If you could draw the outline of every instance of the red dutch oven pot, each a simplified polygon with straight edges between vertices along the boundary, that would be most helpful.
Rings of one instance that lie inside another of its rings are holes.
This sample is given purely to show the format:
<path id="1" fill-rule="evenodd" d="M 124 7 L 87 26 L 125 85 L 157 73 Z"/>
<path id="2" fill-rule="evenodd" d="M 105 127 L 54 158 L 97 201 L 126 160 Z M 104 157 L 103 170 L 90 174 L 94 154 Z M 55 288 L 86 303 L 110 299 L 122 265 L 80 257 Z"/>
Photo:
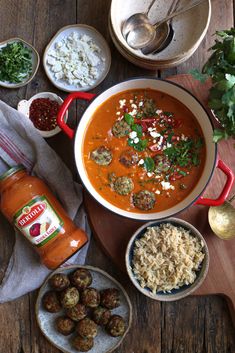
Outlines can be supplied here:
<path id="1" fill-rule="evenodd" d="M 175 83 L 164 80 L 152 78 L 138 78 L 116 84 L 118 85 L 113 86 L 97 96 L 91 93 L 77 92 L 69 94 L 63 103 L 58 114 L 57 121 L 60 128 L 72 139 L 74 138 L 74 145 L 75 159 L 78 172 L 84 185 L 91 195 L 102 205 L 112 211 L 120 215 L 130 218 L 141 220 L 164 219 L 182 211 L 194 203 L 209 206 L 219 206 L 226 200 L 233 185 L 234 179 L 233 173 L 217 155 L 217 145 L 212 142 L 213 128 L 209 115 L 199 101 L 189 92 Z M 206 160 L 204 169 L 201 176 L 193 190 L 186 198 L 176 205 L 164 211 L 158 212 L 139 213 L 126 211 L 113 205 L 103 198 L 95 189 L 88 178 L 83 161 L 83 142 L 86 129 L 89 124 L 96 109 L 109 98 L 116 94 L 128 90 L 145 89 L 148 88 L 154 89 L 172 96 L 185 105 L 194 115 L 201 127 L 205 138 L 206 148 Z M 77 99 L 89 101 L 90 103 L 80 120 L 76 132 L 65 123 L 64 118 L 67 110 L 72 102 Z M 203 198 L 202 195 L 212 176 L 215 168 L 219 168 L 226 176 L 226 181 L 222 191 L 217 199 Z"/>

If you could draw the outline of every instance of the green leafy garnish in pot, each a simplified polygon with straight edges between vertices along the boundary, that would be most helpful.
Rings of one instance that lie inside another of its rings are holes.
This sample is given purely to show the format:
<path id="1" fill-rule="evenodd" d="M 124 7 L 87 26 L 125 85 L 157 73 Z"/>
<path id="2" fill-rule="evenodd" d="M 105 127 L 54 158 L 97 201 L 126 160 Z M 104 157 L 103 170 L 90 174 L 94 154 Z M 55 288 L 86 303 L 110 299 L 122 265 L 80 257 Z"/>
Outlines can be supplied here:
<path id="1" fill-rule="evenodd" d="M 142 134 L 142 129 L 141 125 L 137 124 L 132 124 L 131 127 L 132 130 L 136 132 L 138 137 L 142 137 L 143 133 Z"/>
<path id="2" fill-rule="evenodd" d="M 197 69 L 191 70 L 193 77 L 203 82 L 210 77 L 212 80 L 212 87 L 210 91 L 208 104 L 218 119 L 222 127 L 221 129 L 214 129 L 213 141 L 216 142 L 229 137 L 235 138 L 235 28 L 231 28 L 230 30 L 218 31 L 215 34 L 220 38 L 215 40 L 215 44 L 210 49 L 213 53 L 203 67 L 201 74 Z"/>
<path id="3" fill-rule="evenodd" d="M 178 166 L 183 167 L 197 166 L 200 164 L 200 160 L 199 156 L 201 147 L 202 147 L 203 143 L 202 139 L 200 138 L 196 140 L 189 138 L 185 141 L 186 140 L 181 140 L 177 143 L 168 148 L 166 148 L 163 152 L 168 158 L 171 163 Z"/>
<path id="4" fill-rule="evenodd" d="M 13 83 L 19 83 L 23 81 L 31 74 L 32 70 L 32 54 L 31 50 L 26 47 L 22 42 L 14 42 L 8 44 L 4 47 L 0 49 L 0 81 L 8 82 Z"/>
<path id="5" fill-rule="evenodd" d="M 146 172 L 153 172 L 155 168 L 155 163 L 153 159 L 154 158 L 148 157 L 147 156 L 144 160 L 144 165 L 143 163 L 144 168 L 148 171 Z"/>
<path id="6" fill-rule="evenodd" d="M 134 148 L 135 150 L 140 152 L 145 150 L 147 146 L 148 141 L 146 140 L 139 140 L 139 142 L 138 143 L 134 143 L 134 140 L 129 138 L 128 141 L 128 145 Z"/>
<path id="7" fill-rule="evenodd" d="M 134 124 L 134 120 L 133 116 L 127 113 L 125 113 L 124 118 L 125 121 L 130 125 Z"/>

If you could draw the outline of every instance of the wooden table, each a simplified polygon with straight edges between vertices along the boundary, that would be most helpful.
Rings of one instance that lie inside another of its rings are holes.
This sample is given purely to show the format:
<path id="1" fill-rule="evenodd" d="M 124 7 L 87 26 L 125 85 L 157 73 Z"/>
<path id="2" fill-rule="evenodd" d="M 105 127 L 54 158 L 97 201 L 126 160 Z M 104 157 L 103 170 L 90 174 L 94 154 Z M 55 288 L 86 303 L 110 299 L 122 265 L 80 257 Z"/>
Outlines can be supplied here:
<path id="1" fill-rule="evenodd" d="M 139 294 L 127 279 L 102 252 L 96 242 L 92 239 L 87 259 L 87 264 L 100 267 L 106 270 L 123 284 L 128 292 L 133 303 L 134 317 L 132 328 L 122 346 L 115 352 L 127 353 L 235 353 L 235 336 L 226 302 L 223 298 L 218 296 L 196 297 L 189 297 L 179 302 L 167 303 L 161 303 L 150 300 Z M 46 45 L 57 30 L 66 25 L 77 23 L 85 23 L 95 27 L 102 33 L 109 43 L 112 53 L 112 66 L 110 72 L 105 81 L 96 88 L 93 92 L 100 92 L 115 83 L 134 76 L 159 76 L 164 77 L 178 73 L 186 73 L 192 68 L 201 67 L 209 55 L 207 50 L 212 44 L 214 39 L 212 35 L 216 30 L 229 28 L 233 25 L 234 17 L 233 0 L 212 0 L 212 19 L 206 36 L 199 48 L 191 58 L 185 63 L 176 68 L 170 70 L 151 72 L 135 67 L 127 62 L 116 50 L 110 39 L 107 26 L 107 22 L 110 0 L 0 0 L 0 41 L 18 36 L 33 44 L 38 50 L 41 56 Z M 54 353 L 58 352 L 42 335 L 36 323 L 34 312 L 34 306 L 37 293 L 36 291 L 13 302 L 0 305 L 0 353 Z M 0 98 L 11 106 L 15 107 L 20 99 L 28 98 L 41 91 L 50 91 L 58 93 L 64 97 L 63 93 L 56 90 L 48 80 L 41 65 L 37 75 L 29 85 L 18 90 L 12 90 L 0 89 Z M 65 135 L 61 134 L 47 141 L 57 152 L 72 171 L 75 177 L 77 177 L 73 154 L 73 144 Z M 0 256 L 0 277 L 4 274 L 14 243 L 14 238 L 12 229 L 1 215 L 0 222 L 0 232 L 9 232 L 9 237 L 1 237 Z M 80 106 L 74 107 L 70 116 L 70 120 L 75 126 L 85 105 L 83 102 Z"/>

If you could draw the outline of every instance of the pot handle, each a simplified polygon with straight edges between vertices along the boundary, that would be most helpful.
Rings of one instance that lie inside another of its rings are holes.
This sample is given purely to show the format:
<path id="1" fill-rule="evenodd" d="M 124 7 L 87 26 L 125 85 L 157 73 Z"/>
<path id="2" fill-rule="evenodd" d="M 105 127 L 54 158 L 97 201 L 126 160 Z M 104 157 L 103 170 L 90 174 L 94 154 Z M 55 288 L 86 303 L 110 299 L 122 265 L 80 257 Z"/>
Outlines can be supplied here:
<path id="1" fill-rule="evenodd" d="M 217 199 L 212 199 L 200 197 L 196 202 L 196 204 L 211 206 L 220 206 L 225 201 L 229 194 L 233 185 L 234 181 L 234 175 L 232 171 L 223 161 L 219 159 L 217 162 L 216 167 L 218 168 L 226 175 L 227 179 L 223 189 L 221 193 Z"/>
<path id="2" fill-rule="evenodd" d="M 57 123 L 59 127 L 63 130 L 68 137 L 72 139 L 73 138 L 75 133 L 74 130 L 75 129 L 70 128 L 64 120 L 64 117 L 68 108 L 72 102 L 72 101 L 76 99 L 80 99 L 89 101 L 96 96 L 95 95 L 95 94 L 83 92 L 74 92 L 70 94 L 69 94 L 64 101 L 61 106 L 58 113 L 57 118 Z"/>

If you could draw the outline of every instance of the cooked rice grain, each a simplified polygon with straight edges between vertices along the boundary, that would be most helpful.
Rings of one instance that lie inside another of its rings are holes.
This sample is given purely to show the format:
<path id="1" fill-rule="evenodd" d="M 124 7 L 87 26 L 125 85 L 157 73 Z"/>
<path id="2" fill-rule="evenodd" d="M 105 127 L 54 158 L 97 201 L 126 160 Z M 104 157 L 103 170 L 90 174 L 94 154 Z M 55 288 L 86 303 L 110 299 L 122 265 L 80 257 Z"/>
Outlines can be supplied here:
<path id="1" fill-rule="evenodd" d="M 155 227 L 148 227 L 146 232 L 143 237 L 135 241 L 134 248 L 134 253 L 132 265 L 132 269 L 142 288 L 147 287 L 154 293 L 161 291 L 169 292 L 173 289 L 177 289 L 182 286 L 190 284 L 194 282 L 197 275 L 196 273 L 199 269 L 205 255 L 203 251 L 204 244 L 198 237 L 191 235 L 191 232 L 181 227 L 177 227 L 169 223 L 163 223 L 159 226 Z"/>

